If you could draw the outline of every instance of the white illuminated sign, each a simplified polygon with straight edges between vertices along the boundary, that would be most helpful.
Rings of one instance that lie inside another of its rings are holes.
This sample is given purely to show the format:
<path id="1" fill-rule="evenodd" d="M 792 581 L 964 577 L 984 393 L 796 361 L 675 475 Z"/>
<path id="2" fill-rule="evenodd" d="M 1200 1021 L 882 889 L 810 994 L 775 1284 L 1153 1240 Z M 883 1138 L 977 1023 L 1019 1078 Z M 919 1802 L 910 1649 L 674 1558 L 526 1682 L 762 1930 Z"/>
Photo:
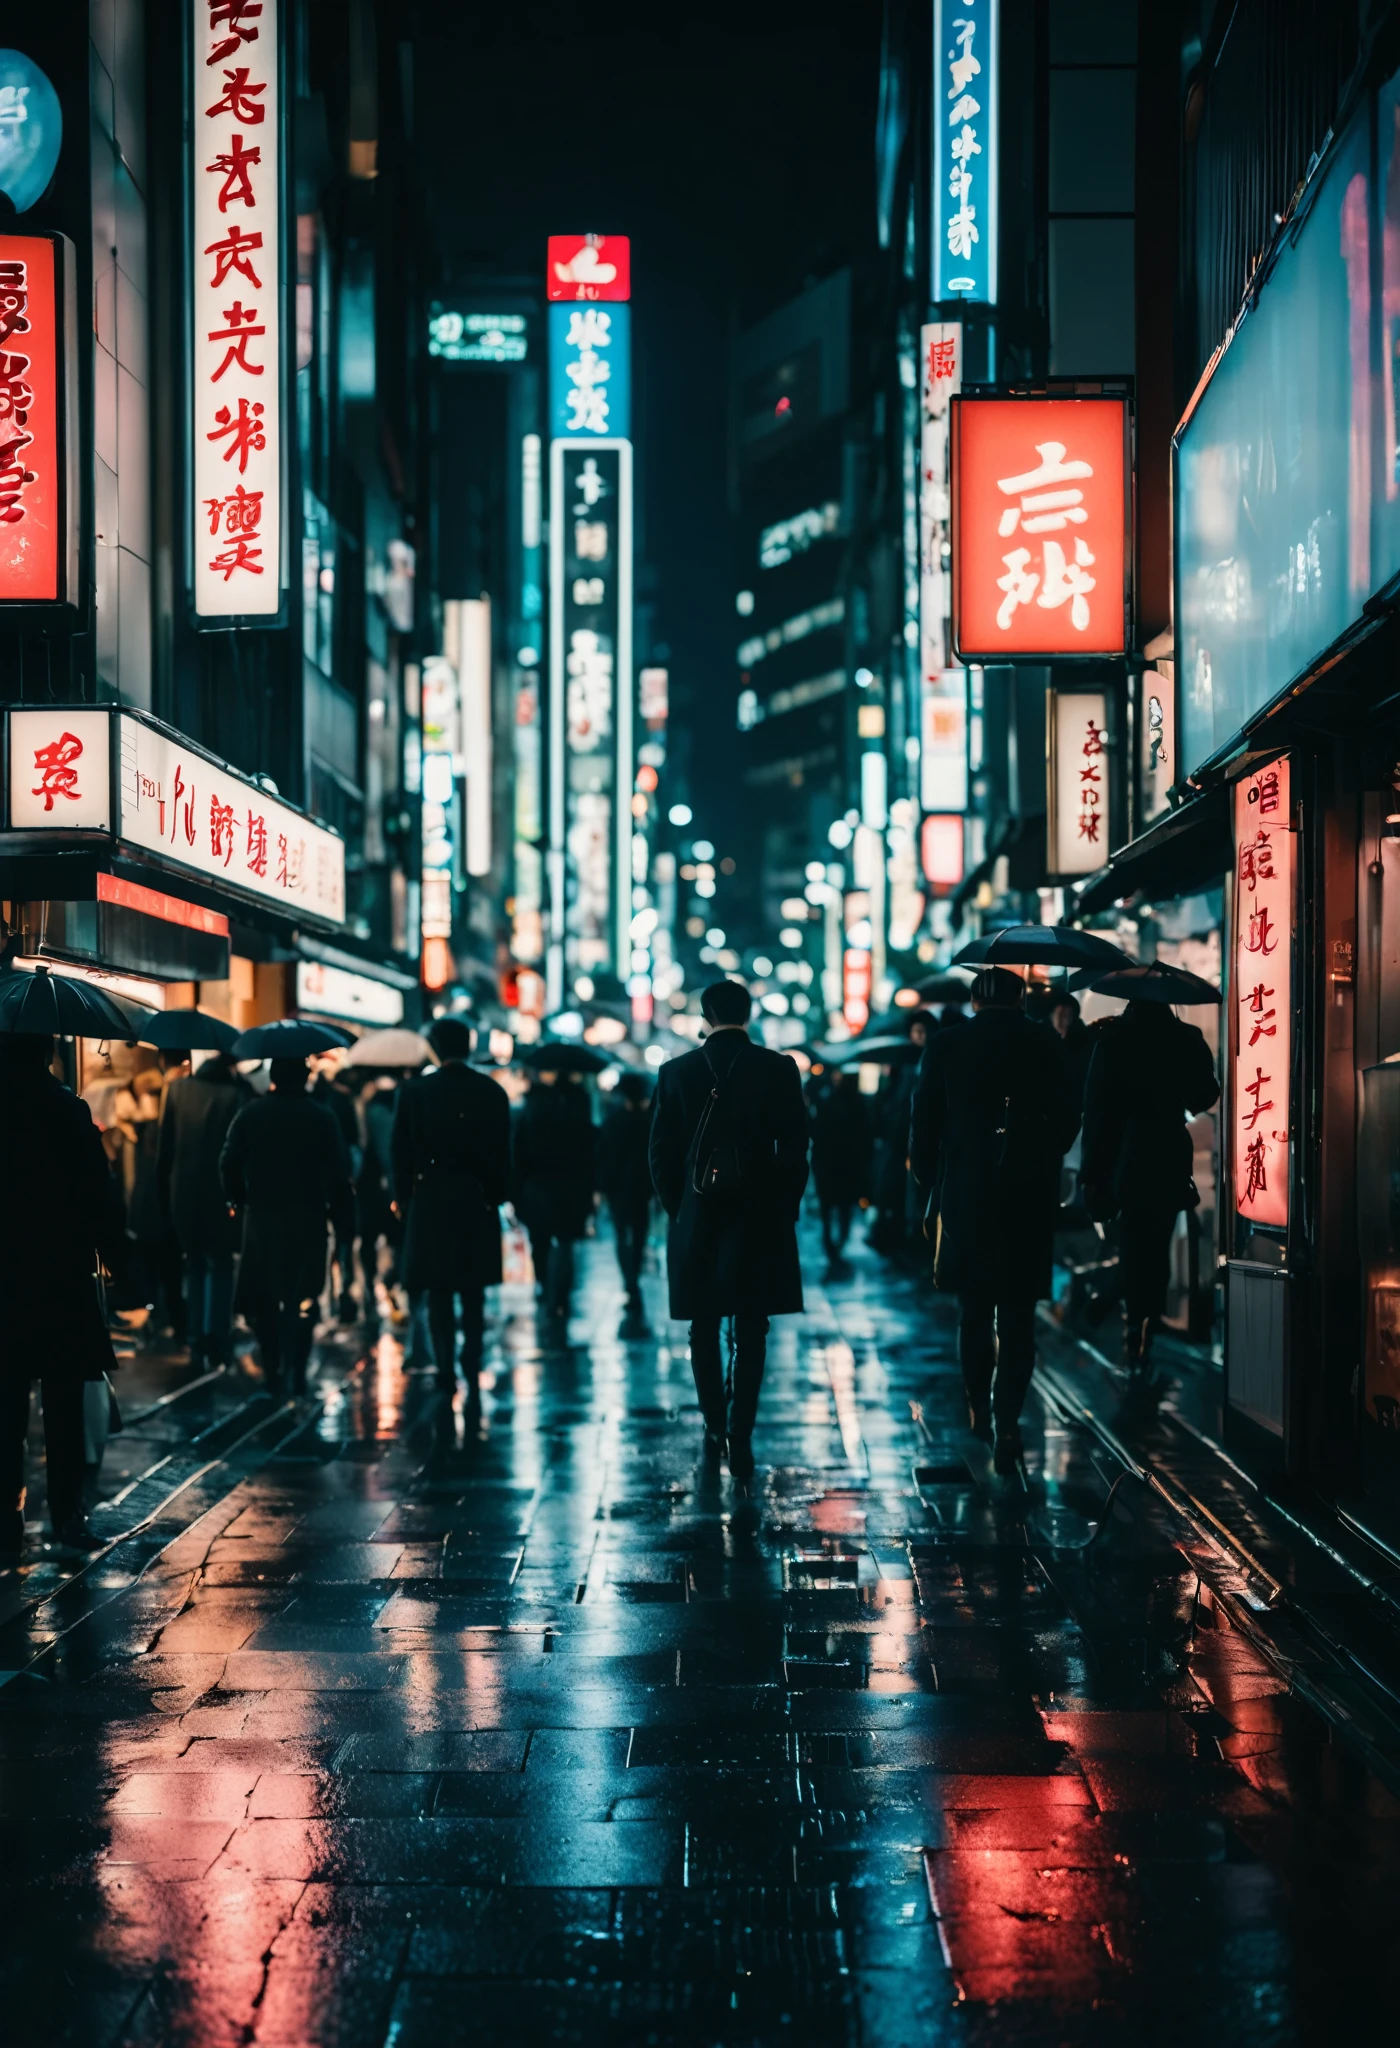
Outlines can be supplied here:
<path id="1" fill-rule="evenodd" d="M 428 324 L 428 354 L 446 361 L 509 364 L 525 362 L 528 354 L 528 330 L 526 317 L 521 314 L 500 314 L 488 312 L 467 312 L 434 308 L 430 313 Z"/>
<path id="2" fill-rule="evenodd" d="M 1109 857 L 1111 758 L 1106 737 L 1107 701 L 1104 693 L 1052 691 L 1047 702 L 1050 727 L 1047 835 L 1047 866 L 1051 875 L 1068 876 L 1092 873 L 1106 864 Z"/>
<path id="3" fill-rule="evenodd" d="M 255 8 L 192 0 L 190 136 L 192 325 L 193 598 L 197 618 L 210 622 L 272 617 L 281 610 L 283 549 L 281 134 L 278 0 L 264 0 Z"/>
<path id="4" fill-rule="evenodd" d="M 319 961 L 300 960 L 297 966 L 297 1010 L 382 1027 L 400 1025 L 404 1015 L 403 991 L 374 978 Z"/>
<path id="5" fill-rule="evenodd" d="M 839 528 L 840 502 L 832 501 L 818 507 L 810 508 L 765 528 L 760 532 L 758 555 L 760 567 L 766 569 L 781 566 L 819 541 L 835 534 Z"/>
<path id="6" fill-rule="evenodd" d="M 9 717 L 9 825 L 12 830 L 57 829 L 108 830 L 112 829 L 109 760 L 110 713 L 100 710 L 56 709 L 10 711 Z"/>
<path id="7" fill-rule="evenodd" d="M 933 48 L 932 249 L 933 299 L 940 302 L 957 300 L 993 305 L 997 296 L 998 120 L 999 0 L 934 0 Z"/>

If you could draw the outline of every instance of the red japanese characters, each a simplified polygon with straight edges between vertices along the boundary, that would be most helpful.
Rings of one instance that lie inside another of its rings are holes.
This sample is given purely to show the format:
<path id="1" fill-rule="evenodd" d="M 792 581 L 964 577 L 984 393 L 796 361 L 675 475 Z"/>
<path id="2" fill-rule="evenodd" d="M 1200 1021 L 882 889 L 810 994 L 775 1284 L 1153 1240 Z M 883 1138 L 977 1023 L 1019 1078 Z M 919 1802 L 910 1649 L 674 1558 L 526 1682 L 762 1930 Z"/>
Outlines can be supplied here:
<path id="1" fill-rule="evenodd" d="M 1283 757 L 1258 769 L 1235 787 L 1234 973 L 1233 980 L 1234 1085 L 1232 1096 L 1234 1201 L 1240 1214 L 1257 1223 L 1283 1228 L 1289 1213 L 1289 1171 L 1293 842 L 1289 804 L 1289 762 Z"/>
<path id="2" fill-rule="evenodd" d="M 0 601 L 41 602 L 60 598 L 63 564 L 59 428 L 59 364 L 55 246 L 47 237 L 0 236 Z"/>

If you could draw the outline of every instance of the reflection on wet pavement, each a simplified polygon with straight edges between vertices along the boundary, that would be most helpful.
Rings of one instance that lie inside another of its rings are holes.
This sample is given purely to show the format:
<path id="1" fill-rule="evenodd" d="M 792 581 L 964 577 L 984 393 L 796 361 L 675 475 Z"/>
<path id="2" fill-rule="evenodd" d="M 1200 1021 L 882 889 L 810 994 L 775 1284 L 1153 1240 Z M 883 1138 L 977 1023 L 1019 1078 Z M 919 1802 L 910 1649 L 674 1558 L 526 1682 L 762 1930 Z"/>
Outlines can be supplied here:
<path id="1" fill-rule="evenodd" d="M 1400 1806 L 1237 1634 L 1145 1509 L 1089 1552 L 1045 1540 L 1092 1516 L 1108 1488 L 1085 1442 L 1036 1411 L 1026 1436 L 1039 1516 L 961 1428 L 949 1309 L 858 1256 L 856 1278 L 776 1327 L 750 1486 L 704 1464 L 682 1332 L 620 1337 L 621 1291 L 604 1243 L 590 1249 L 569 1342 L 544 1349 L 526 1296 L 504 1290 L 480 1420 L 445 1411 L 387 1334 L 368 1353 L 327 1345 L 311 1405 L 247 1417 L 225 1464 L 177 1445 L 196 1478 L 88 1573 L 0 1606 L 0 1808 L 7 2037 L 88 2044 L 430 2044 L 466 2040 L 656 2043 L 1240 2042 L 1387 2037 L 1395 2013 Z"/>

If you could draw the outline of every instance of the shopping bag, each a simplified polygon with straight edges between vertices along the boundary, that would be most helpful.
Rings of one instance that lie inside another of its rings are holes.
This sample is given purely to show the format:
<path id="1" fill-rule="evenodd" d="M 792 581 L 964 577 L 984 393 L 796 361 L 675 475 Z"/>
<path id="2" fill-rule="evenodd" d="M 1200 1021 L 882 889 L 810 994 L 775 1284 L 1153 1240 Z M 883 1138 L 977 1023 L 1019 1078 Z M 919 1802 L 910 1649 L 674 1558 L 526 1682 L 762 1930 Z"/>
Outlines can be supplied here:
<path id="1" fill-rule="evenodd" d="M 519 1224 L 504 1228 L 502 1239 L 502 1276 L 505 1285 L 533 1287 L 535 1279 L 528 1234 Z"/>

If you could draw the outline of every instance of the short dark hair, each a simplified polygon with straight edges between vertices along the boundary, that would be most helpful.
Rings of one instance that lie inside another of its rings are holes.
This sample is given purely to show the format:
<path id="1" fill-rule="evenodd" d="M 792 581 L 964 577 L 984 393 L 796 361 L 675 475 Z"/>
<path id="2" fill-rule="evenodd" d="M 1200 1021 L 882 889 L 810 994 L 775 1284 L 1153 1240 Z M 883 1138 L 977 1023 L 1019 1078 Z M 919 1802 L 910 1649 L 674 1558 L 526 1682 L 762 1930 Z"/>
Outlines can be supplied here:
<path id="1" fill-rule="evenodd" d="M 426 1033 L 429 1042 L 440 1061 L 470 1058 L 475 1044 L 475 1033 L 471 1025 L 461 1018 L 450 1016 L 441 1016 L 433 1020 Z"/>
<path id="2" fill-rule="evenodd" d="M 294 1093 L 305 1091 L 309 1078 L 309 1068 L 305 1059 L 279 1055 L 269 1062 L 269 1079 L 271 1088 L 279 1092 Z"/>
<path id="3" fill-rule="evenodd" d="M 747 987 L 741 982 L 731 979 L 725 979 L 707 986 L 701 994 L 701 1007 L 703 1018 L 713 1026 L 738 1025 L 747 1025 L 751 1012 L 751 998 Z"/>
<path id="4" fill-rule="evenodd" d="M 619 1076 L 616 1092 L 622 1100 L 639 1105 L 650 1105 L 651 1091 L 647 1078 L 640 1073 L 626 1072 Z"/>
<path id="5" fill-rule="evenodd" d="M 980 969 L 974 979 L 970 992 L 973 1004 L 984 1007 L 1022 1008 L 1025 999 L 1026 985 L 1023 979 L 1009 968 L 988 964 Z"/>
<path id="6" fill-rule="evenodd" d="M 1074 1017 L 1078 1018 L 1081 1014 L 1080 1005 L 1076 997 L 1067 990 L 1061 989 L 1053 994 L 1050 1001 L 1050 1008 L 1052 1013 L 1062 1007 L 1068 1008 Z"/>
<path id="7" fill-rule="evenodd" d="M 49 1066 L 53 1058 L 54 1044 L 52 1036 L 26 1033 L 0 1033 L 0 1064 L 13 1068 L 41 1068 Z"/>

